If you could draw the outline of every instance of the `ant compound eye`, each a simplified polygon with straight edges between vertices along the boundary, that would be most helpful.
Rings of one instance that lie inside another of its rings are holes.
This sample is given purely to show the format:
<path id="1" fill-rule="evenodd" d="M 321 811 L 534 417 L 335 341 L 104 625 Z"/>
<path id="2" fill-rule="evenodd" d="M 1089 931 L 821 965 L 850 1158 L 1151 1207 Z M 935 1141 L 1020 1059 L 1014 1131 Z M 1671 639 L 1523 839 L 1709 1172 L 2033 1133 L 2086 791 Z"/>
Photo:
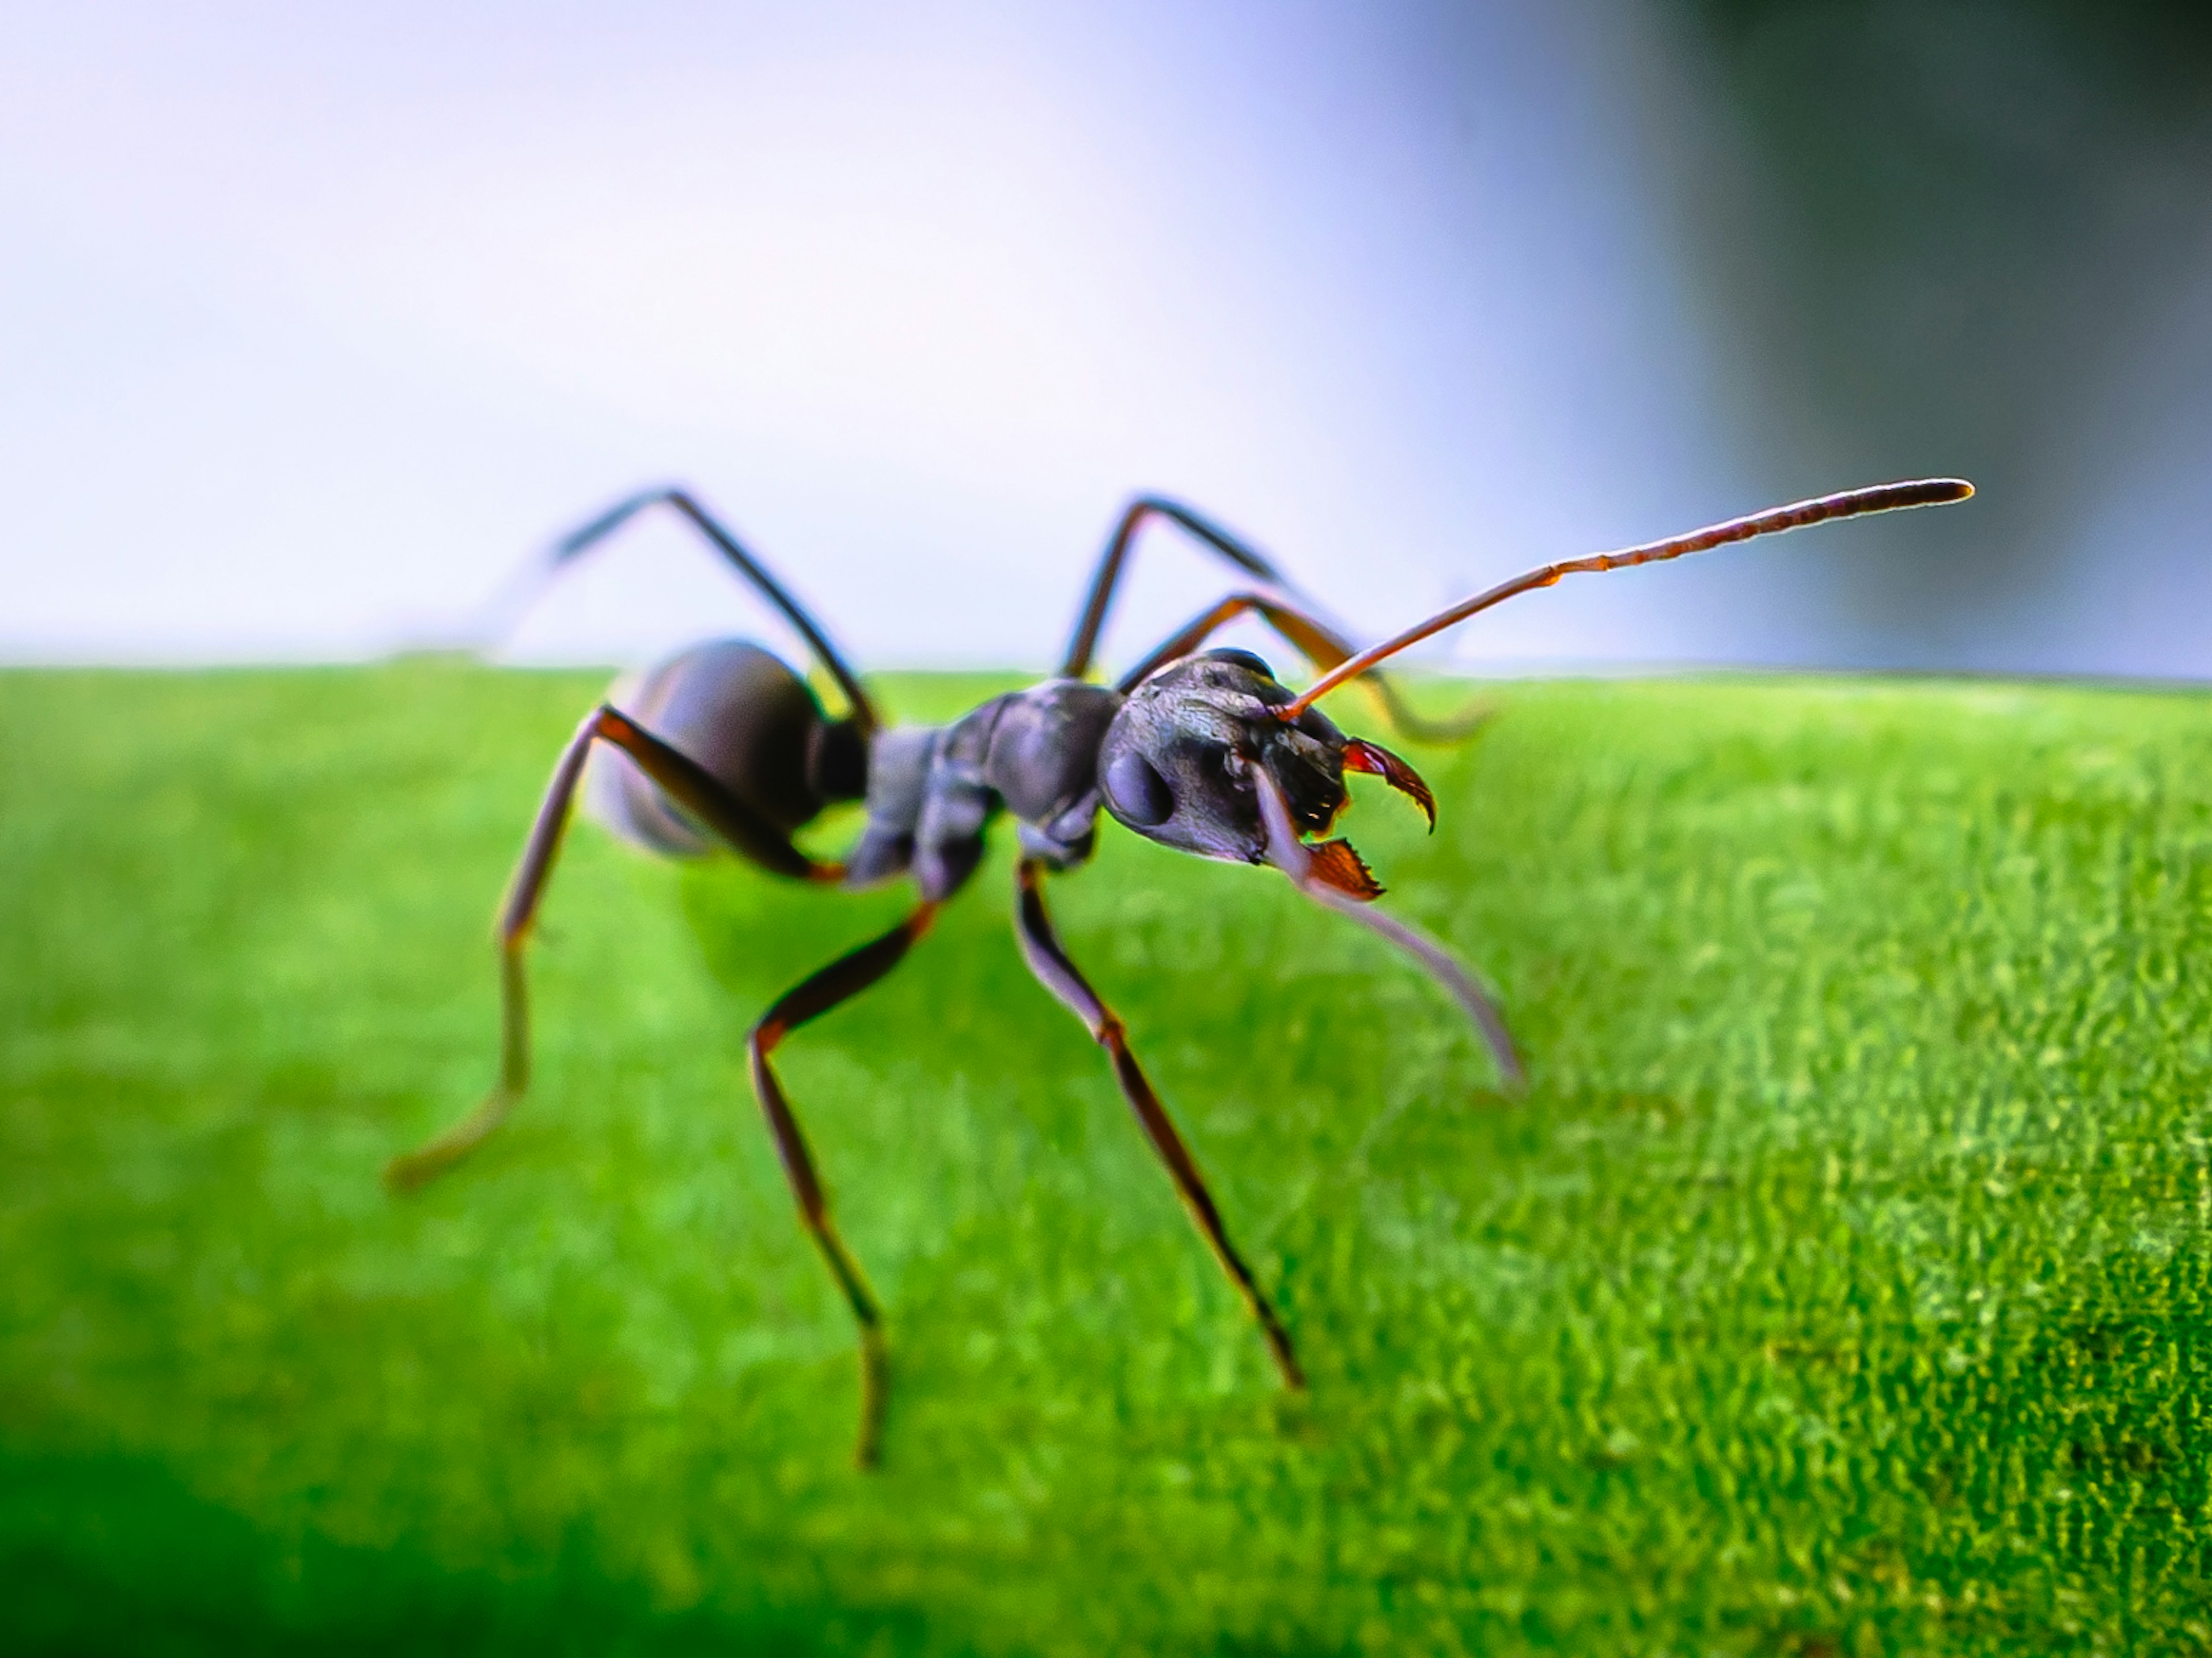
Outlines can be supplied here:
<path id="1" fill-rule="evenodd" d="M 1153 827 L 1165 822 L 1175 811 L 1175 799 L 1164 777 L 1134 749 L 1126 750 L 1109 762 L 1102 779 L 1107 801 L 1115 816 L 1132 826 Z"/>

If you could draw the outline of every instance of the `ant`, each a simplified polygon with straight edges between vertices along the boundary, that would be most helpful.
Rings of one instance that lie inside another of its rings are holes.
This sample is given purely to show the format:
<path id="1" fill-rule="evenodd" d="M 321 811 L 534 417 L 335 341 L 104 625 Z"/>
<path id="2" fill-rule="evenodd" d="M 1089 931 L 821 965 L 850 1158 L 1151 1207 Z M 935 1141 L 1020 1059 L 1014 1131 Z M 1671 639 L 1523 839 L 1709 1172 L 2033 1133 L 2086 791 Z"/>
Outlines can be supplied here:
<path id="1" fill-rule="evenodd" d="M 1365 925 L 1414 957 L 1457 1001 L 1485 1039 L 1505 1086 L 1517 1090 L 1524 1074 L 1498 1010 L 1475 979 L 1435 941 L 1369 904 L 1383 890 L 1346 840 L 1326 837 L 1347 803 L 1346 773 L 1370 774 L 1416 803 L 1435 829 L 1435 801 L 1414 768 L 1380 744 L 1344 734 L 1315 704 L 1354 678 L 1375 694 L 1395 730 L 1419 739 L 1466 735 L 1483 714 L 1437 725 L 1416 716 L 1376 668 L 1400 651 L 1511 598 L 1576 574 L 1631 568 L 1835 519 L 1962 501 L 1974 492 L 1963 479 L 1897 482 L 1804 501 L 1647 544 L 1543 566 L 1455 604 L 1374 647 L 1356 652 L 1258 551 L 1184 505 L 1146 495 L 1127 507 L 1106 545 L 1058 674 L 940 726 L 886 728 L 863 685 L 806 611 L 729 531 L 683 489 L 661 488 L 630 497 L 558 542 L 528 579 L 540 584 L 646 509 L 662 505 L 686 519 L 799 633 L 843 697 L 844 714 L 833 719 L 800 675 L 761 647 L 732 639 L 700 645 L 660 665 L 588 714 L 559 758 L 500 913 L 503 1038 L 498 1084 L 471 1116 L 386 1168 L 390 1187 L 411 1191 L 459 1161 L 497 1128 L 527 1089 L 532 1064 L 524 953 L 587 762 L 599 744 L 615 750 L 588 782 L 590 808 L 617 835 L 662 855 L 700 856 L 717 840 L 769 872 L 807 883 L 857 888 L 908 877 L 919 902 L 898 926 L 829 964 L 775 1001 L 749 1034 L 750 1074 L 800 1212 L 859 1327 L 861 1390 L 857 1461 L 876 1461 L 889 1378 L 882 1315 L 860 1268 L 839 1236 L 815 1163 L 772 1061 L 790 1033 L 874 985 L 902 960 L 980 864 L 989 825 L 1004 811 L 1017 821 L 1017 938 L 1031 972 L 1087 1026 L 1192 1218 L 1258 1324 L 1288 1389 L 1305 1386 L 1290 1335 L 1231 1240 L 1192 1154 L 1133 1053 L 1125 1027 L 1062 948 L 1044 903 L 1045 876 L 1080 867 L 1093 854 L 1099 811 L 1146 839 L 1213 859 L 1273 866 L 1304 895 Z M 1175 524 L 1257 583 L 1203 611 L 1110 687 L 1087 680 L 1097 639 L 1138 531 L 1155 519 Z M 1249 651 L 1202 648 L 1219 627 L 1254 614 L 1321 671 L 1314 684 L 1295 694 Z M 864 802 L 866 827 L 845 861 L 822 861 L 794 845 L 793 834 L 835 802 Z"/>

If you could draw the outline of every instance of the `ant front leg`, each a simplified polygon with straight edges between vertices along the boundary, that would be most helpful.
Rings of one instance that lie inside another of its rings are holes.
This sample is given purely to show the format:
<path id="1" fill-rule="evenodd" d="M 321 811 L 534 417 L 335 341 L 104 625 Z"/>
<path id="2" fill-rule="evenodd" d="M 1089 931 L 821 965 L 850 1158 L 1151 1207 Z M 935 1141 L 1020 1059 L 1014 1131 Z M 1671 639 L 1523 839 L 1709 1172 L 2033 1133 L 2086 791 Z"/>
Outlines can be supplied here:
<path id="1" fill-rule="evenodd" d="M 1413 957 L 1462 1006 L 1489 1048 L 1506 1090 L 1516 1092 L 1526 1085 L 1526 1073 L 1496 1002 L 1440 944 L 1322 877 L 1315 849 L 1302 842 L 1280 788 L 1263 766 L 1252 768 L 1267 838 L 1267 859 L 1309 897 L 1364 926 Z"/>
<path id="2" fill-rule="evenodd" d="M 396 1192 L 412 1191 L 455 1164 L 500 1127 L 527 1088 L 531 1065 L 527 986 L 523 954 L 566 827 L 589 749 L 595 741 L 607 741 L 627 754 L 655 783 L 744 855 L 776 872 L 816 883 L 841 880 L 843 866 L 811 860 L 698 764 L 611 707 L 605 704 L 583 721 L 558 762 L 511 884 L 497 929 L 501 952 L 502 1033 L 499 1082 L 473 1114 L 418 1148 L 392 1159 L 385 1169 L 385 1183 Z"/>
<path id="3" fill-rule="evenodd" d="M 756 1094 L 769 1122 L 802 1218 L 849 1304 L 860 1332 L 861 1416 L 854 1460 L 862 1468 L 872 1467 L 878 1459 L 882 1420 L 888 1394 L 888 1362 L 879 1310 L 860 1269 L 833 1226 L 827 1199 L 804 1137 L 769 1059 L 788 1033 L 863 992 L 889 973 L 930 927 L 939 905 L 933 901 L 922 903 L 897 927 L 832 963 L 777 1000 L 753 1029 L 749 1042 L 751 1078 Z"/>
<path id="4" fill-rule="evenodd" d="M 1228 1236 L 1224 1223 L 1192 1156 L 1129 1047 L 1122 1022 L 1100 999 L 1065 952 L 1051 924 L 1042 891 L 1042 865 L 1025 858 L 1018 866 L 1018 935 L 1025 961 L 1042 984 L 1083 1021 L 1112 1060 L 1119 1084 L 1203 1236 L 1260 1325 L 1287 1388 L 1303 1391 L 1306 1383 L 1287 1332 Z"/>

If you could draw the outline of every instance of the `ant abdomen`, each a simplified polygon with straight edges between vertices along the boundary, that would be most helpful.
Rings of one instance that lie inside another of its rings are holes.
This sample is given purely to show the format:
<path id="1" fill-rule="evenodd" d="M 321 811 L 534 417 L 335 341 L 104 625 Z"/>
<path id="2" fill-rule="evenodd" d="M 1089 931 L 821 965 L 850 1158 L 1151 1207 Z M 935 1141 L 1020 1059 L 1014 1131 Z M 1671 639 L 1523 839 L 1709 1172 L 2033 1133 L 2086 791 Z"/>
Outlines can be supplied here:
<path id="1" fill-rule="evenodd" d="M 698 763 L 746 805 L 787 836 L 811 820 L 831 801 L 860 798 L 866 785 L 866 744 L 849 723 L 830 720 L 806 681 L 776 656 L 750 641 L 724 639 L 694 647 L 642 673 L 624 674 L 610 691 L 607 701 Z M 584 782 L 588 814 L 622 838 L 663 856 L 693 857 L 707 853 L 715 841 L 617 749 L 603 745 L 594 752 Z"/>

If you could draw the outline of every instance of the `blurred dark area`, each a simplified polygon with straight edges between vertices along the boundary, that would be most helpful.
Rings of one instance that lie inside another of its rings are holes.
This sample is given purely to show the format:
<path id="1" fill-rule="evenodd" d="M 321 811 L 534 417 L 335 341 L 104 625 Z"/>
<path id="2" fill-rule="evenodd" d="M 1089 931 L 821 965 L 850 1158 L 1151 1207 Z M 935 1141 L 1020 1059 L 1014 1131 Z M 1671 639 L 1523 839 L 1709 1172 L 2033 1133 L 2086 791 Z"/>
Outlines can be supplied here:
<path id="1" fill-rule="evenodd" d="M 1902 520 L 1873 548 L 1808 548 L 1849 659 L 1905 665 L 2091 667 L 2123 660 L 2139 671 L 2203 673 L 2212 657 L 2203 514 L 2212 387 L 2212 7 L 2161 0 L 1676 0 L 1674 22 L 1695 105 L 1674 176 L 1685 253 L 1700 276 L 1747 437 L 1775 455 L 1856 478 L 1935 469 L 1972 477 L 1983 491 L 1972 513 Z M 2134 589 L 2083 634 L 2069 631 L 2070 595 Z"/>

